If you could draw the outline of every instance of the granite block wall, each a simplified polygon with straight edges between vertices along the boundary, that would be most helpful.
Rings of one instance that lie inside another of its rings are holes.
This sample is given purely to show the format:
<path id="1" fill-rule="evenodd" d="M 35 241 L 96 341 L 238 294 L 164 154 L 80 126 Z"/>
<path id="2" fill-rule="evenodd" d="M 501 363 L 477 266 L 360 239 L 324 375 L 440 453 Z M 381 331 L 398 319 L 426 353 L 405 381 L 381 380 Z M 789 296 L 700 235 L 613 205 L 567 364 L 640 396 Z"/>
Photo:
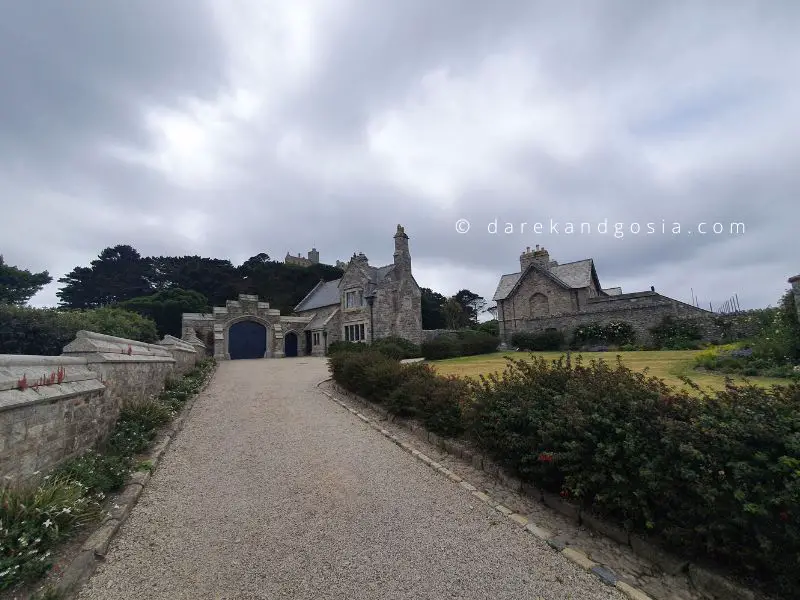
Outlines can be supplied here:
<path id="1" fill-rule="evenodd" d="M 82 453 L 107 437 L 119 413 L 119 403 L 108 394 L 97 373 L 89 370 L 85 358 L 9 355 L 0 355 L 0 480 L 10 484 L 28 482 L 34 480 L 65 460 Z"/>

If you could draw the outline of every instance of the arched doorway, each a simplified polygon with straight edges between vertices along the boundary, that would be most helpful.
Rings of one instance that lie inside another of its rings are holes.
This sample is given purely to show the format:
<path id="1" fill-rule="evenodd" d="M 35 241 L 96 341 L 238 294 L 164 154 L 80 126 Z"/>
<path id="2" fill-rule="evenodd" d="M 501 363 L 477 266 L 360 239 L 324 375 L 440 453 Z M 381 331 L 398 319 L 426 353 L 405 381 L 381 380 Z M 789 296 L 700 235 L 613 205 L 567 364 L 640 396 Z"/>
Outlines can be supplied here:
<path id="1" fill-rule="evenodd" d="M 231 359 L 247 359 L 262 358 L 265 356 L 267 347 L 267 332 L 266 327 L 262 324 L 254 321 L 244 320 L 231 325 L 228 332 L 228 352 Z"/>
<path id="2" fill-rule="evenodd" d="M 298 337 L 296 333 L 292 331 L 286 333 L 284 338 L 285 344 L 285 351 L 284 353 L 286 357 L 294 357 L 298 356 Z"/>

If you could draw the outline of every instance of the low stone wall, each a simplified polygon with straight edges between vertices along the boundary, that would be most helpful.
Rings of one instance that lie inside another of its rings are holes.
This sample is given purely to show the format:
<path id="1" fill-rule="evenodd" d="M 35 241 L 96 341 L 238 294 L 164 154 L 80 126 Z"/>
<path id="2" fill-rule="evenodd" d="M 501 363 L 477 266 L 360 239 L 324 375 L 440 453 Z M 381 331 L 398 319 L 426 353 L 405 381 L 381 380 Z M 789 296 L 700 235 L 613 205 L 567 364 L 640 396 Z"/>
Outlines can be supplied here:
<path id="1" fill-rule="evenodd" d="M 64 348 L 63 355 L 86 358 L 88 368 L 100 376 L 113 400 L 123 407 L 136 405 L 159 393 L 162 389 L 167 378 L 174 372 L 176 361 L 169 350 L 165 347 L 82 330 L 77 333 L 76 339 Z"/>
<path id="2" fill-rule="evenodd" d="M 433 330 L 422 330 L 422 341 L 427 342 L 432 340 L 442 335 L 447 334 L 452 334 L 457 333 L 458 330 L 446 329 L 437 329 Z"/>
<path id="3" fill-rule="evenodd" d="M 7 484 L 35 478 L 37 471 L 44 472 L 63 461 L 88 449 L 108 435 L 119 413 L 118 405 L 106 394 L 106 390 L 97 373 L 89 370 L 86 358 L 12 355 L 0 355 L 0 481 Z"/>
<path id="4" fill-rule="evenodd" d="M 195 365 L 202 357 L 195 348 L 189 343 L 173 336 L 167 335 L 157 344 L 167 349 L 175 360 L 174 373 L 177 375 L 182 375 L 192 370 Z"/>
<path id="5" fill-rule="evenodd" d="M 667 298 L 651 292 L 646 292 L 608 298 L 590 300 L 591 312 L 582 312 L 556 316 L 506 321 L 503 330 L 509 332 L 503 337 L 507 344 L 511 342 L 511 332 L 516 331 L 542 332 L 548 329 L 559 329 L 569 339 L 577 326 L 593 323 L 605 324 L 612 321 L 624 321 L 630 323 L 636 332 L 637 343 L 647 343 L 653 339 L 649 329 L 661 323 L 664 317 L 670 316 L 680 319 L 686 318 L 697 319 L 706 340 L 719 340 L 722 336 L 722 328 L 717 325 L 714 319 L 714 314 L 684 303 Z"/>

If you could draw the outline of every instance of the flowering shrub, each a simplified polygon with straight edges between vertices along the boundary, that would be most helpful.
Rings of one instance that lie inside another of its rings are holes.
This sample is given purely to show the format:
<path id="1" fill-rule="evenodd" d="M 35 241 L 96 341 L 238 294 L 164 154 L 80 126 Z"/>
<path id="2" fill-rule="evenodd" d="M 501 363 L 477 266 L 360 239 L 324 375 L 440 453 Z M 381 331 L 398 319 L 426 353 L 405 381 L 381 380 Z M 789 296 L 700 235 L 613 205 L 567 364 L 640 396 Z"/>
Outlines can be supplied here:
<path id="1" fill-rule="evenodd" d="M 51 556 L 53 547 L 71 534 L 74 529 L 96 518 L 100 513 L 99 496 L 90 496 L 81 482 L 58 476 L 47 478 L 43 484 L 33 489 L 14 490 L 7 488 L 0 490 L 0 590 L 10 589 L 17 582 L 35 579 L 44 574 L 52 565 Z"/>
<path id="2" fill-rule="evenodd" d="M 665 316 L 659 324 L 650 329 L 655 345 L 659 348 L 670 350 L 675 350 L 696 349 L 700 347 L 700 342 L 703 336 L 699 320 L 691 318 L 677 318 L 670 316 Z"/>
<path id="3" fill-rule="evenodd" d="M 568 492 L 570 498 L 633 532 L 648 534 L 687 556 L 715 559 L 765 582 L 774 582 L 787 597 L 800 594 L 800 581 L 794 561 L 800 538 L 797 508 L 800 504 L 800 412 L 800 384 L 766 390 L 751 386 L 730 386 L 722 392 L 694 396 L 671 389 L 660 380 L 597 360 L 587 365 L 562 361 L 510 361 L 504 373 L 484 378 L 475 386 L 467 416 L 467 433 L 487 454 L 543 489 L 556 493 Z"/>
<path id="4" fill-rule="evenodd" d="M 696 357 L 697 365 L 710 370 L 747 376 L 762 375 L 776 377 L 796 377 L 794 366 L 800 361 L 800 324 L 798 323 L 793 294 L 789 292 L 784 296 L 780 308 L 770 313 L 772 319 L 770 323 L 762 328 L 759 334 L 747 342 L 726 345 L 702 353 Z"/>
<path id="5" fill-rule="evenodd" d="M 578 347 L 588 345 L 608 344 L 617 346 L 634 344 L 636 337 L 635 330 L 630 323 L 623 321 L 612 321 L 603 324 L 599 323 L 590 323 L 582 325 L 576 328 L 573 333 L 573 346 Z"/>

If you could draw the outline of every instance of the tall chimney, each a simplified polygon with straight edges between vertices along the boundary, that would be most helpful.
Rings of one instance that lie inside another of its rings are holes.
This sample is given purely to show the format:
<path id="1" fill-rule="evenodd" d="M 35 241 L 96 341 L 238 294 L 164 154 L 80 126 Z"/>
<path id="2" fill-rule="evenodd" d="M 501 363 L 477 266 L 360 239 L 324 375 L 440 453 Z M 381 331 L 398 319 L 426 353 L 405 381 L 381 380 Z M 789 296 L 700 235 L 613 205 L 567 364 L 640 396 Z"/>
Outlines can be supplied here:
<path id="1" fill-rule="evenodd" d="M 520 267 L 522 273 L 532 264 L 549 271 L 551 264 L 548 251 L 543 247 L 536 245 L 535 251 L 531 251 L 530 247 L 527 247 L 525 252 L 520 255 Z"/>
<path id="2" fill-rule="evenodd" d="M 409 248 L 409 239 L 402 226 L 398 223 L 397 230 L 394 236 L 395 247 L 394 256 L 394 262 L 395 268 L 406 269 L 410 274 L 411 268 L 411 260 Z"/>

